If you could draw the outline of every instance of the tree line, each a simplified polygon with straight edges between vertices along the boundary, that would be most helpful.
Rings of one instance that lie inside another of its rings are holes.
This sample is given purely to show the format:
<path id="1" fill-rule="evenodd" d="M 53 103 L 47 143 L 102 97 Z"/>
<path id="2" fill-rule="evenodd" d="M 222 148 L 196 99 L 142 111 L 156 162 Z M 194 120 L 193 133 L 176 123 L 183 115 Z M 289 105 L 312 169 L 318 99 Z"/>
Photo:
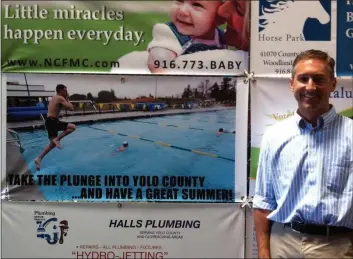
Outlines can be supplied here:
<path id="1" fill-rule="evenodd" d="M 209 99 L 211 98 L 217 101 L 224 101 L 226 100 L 235 101 L 236 97 L 236 80 L 232 81 L 231 78 L 224 77 L 219 85 L 218 83 L 214 83 L 211 87 L 209 84 L 209 80 L 201 81 L 197 86 L 193 88 L 189 85 L 179 94 L 173 95 L 171 96 L 159 97 L 157 92 L 157 99 L 161 101 L 165 101 L 169 102 L 173 100 L 179 102 L 190 100 L 198 99 Z M 132 99 L 125 96 L 126 97 L 117 97 L 116 93 L 114 89 L 108 90 L 102 90 L 98 92 L 97 96 L 93 96 L 90 92 L 86 94 L 79 94 L 75 93 L 70 96 L 70 101 L 88 100 L 92 101 L 96 103 L 108 103 L 120 101 L 127 101 Z M 147 96 L 140 96 L 133 99 L 156 99 L 151 93 Z"/>
<path id="2" fill-rule="evenodd" d="M 231 78 L 224 77 L 219 85 L 216 81 L 212 86 L 208 86 L 208 80 L 204 81 L 206 82 L 201 81 L 197 87 L 191 88 L 190 85 L 184 88 L 182 95 L 183 98 L 207 99 L 211 98 L 217 101 L 227 101 L 225 100 L 236 101 L 236 88 L 237 82 L 235 79 L 233 82 Z"/>

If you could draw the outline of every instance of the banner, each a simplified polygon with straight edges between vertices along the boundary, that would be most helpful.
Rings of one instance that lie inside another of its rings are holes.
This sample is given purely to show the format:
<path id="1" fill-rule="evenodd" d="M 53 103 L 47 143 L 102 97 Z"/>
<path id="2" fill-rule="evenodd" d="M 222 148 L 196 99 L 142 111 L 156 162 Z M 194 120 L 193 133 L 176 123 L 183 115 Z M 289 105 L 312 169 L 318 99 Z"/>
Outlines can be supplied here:
<path id="1" fill-rule="evenodd" d="M 1 184 L 1 199 L 3 199 L 3 193 L 7 191 L 5 179 L 6 165 L 5 160 L 6 162 L 6 150 L 5 146 L 6 140 L 6 123 L 4 123 L 6 118 L 5 119 L 6 104 L 5 99 L 6 93 L 6 89 L 2 86 L 6 85 L 6 77 L 2 75 L 1 76 L 0 101 L 1 100 L 0 104 L 0 113 L 1 117 L 0 132 L 0 137 L 1 135 L 0 141 L 1 145 L 0 152 L 0 158 Z M 0 208 L 1 210 L 1 206 L 0 204 Z"/>
<path id="2" fill-rule="evenodd" d="M 247 115 L 248 89 L 241 78 L 183 77 L 151 77 L 141 76 L 50 74 L 7 74 L 6 84 L 7 94 L 7 111 L 6 174 L 4 178 L 3 190 L 9 200 L 27 200 L 70 201 L 74 200 L 105 201 L 234 202 L 246 195 L 246 173 L 237 173 L 246 171 L 247 130 Z M 61 95 L 67 95 L 69 102 L 66 107 L 55 106 Z M 56 93 L 58 85 L 62 85 L 67 88 Z"/>
<path id="3" fill-rule="evenodd" d="M 296 111 L 298 106 L 297 102 L 289 88 L 290 87 L 288 79 L 258 79 L 251 87 L 251 125 L 251 169 L 250 176 L 252 180 L 250 184 L 250 195 L 254 195 L 254 187 L 257 169 L 257 164 L 259 156 L 262 137 L 268 127 L 292 116 Z M 342 80 L 342 79 L 337 82 L 336 90 L 332 92 L 330 101 L 334 106 L 337 112 L 342 115 L 353 119 L 353 92 L 353 80 Z"/>
<path id="4" fill-rule="evenodd" d="M 239 234 L 245 232 L 245 211 L 240 205 L 228 204 L 183 204 L 124 204 L 120 207 L 115 204 L 103 203 L 89 204 L 71 203 L 3 202 L 2 209 L 2 233 L 7 233 L 2 235 L 2 257 L 7 258 L 134 258 L 138 259 L 147 258 L 155 259 L 164 258 L 244 258 L 244 249 L 245 245 L 244 236 Z M 15 245 L 22 249 L 13 249 Z"/>
<path id="5" fill-rule="evenodd" d="M 352 51 L 348 51 L 353 44 L 353 4 L 352 0 L 333 1 L 334 0 L 304 1 L 260 0 L 258 1 L 251 1 L 252 10 L 251 21 L 251 71 L 255 72 L 256 76 L 269 76 L 274 77 L 289 76 L 291 72 L 292 64 L 296 56 L 302 51 L 310 49 L 318 49 L 326 51 L 336 60 L 337 76 L 353 77 L 353 55 Z"/>
<path id="6" fill-rule="evenodd" d="M 74 1 L 60 1 L 59 3 L 51 1 L 2 1 L 2 72 L 78 73 L 149 74 L 228 75 L 243 75 L 244 70 L 248 70 L 249 28 L 249 2 L 227 1 L 223 2 L 218 0 L 193 2 L 169 1 L 88 1 L 84 2 Z"/>

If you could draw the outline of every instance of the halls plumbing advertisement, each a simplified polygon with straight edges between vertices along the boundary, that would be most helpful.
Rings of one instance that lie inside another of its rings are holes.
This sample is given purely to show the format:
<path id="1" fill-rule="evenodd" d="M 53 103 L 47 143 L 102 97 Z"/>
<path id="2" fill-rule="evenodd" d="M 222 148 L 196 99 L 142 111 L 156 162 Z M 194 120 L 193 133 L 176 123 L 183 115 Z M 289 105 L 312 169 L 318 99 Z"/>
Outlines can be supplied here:
<path id="1" fill-rule="evenodd" d="M 162 77 L 138 76 L 54 74 L 6 74 L 7 111 L 6 126 L 7 130 L 6 161 L 6 184 L 3 190 L 4 197 L 11 200 L 26 200 L 71 201 L 76 200 L 105 201 L 230 202 L 239 201 L 246 193 L 246 174 L 247 122 L 246 117 L 248 89 L 241 78 L 217 77 Z M 53 110 L 50 105 L 56 92 L 56 87 L 61 84 L 65 86 L 72 109 Z M 48 114 L 58 113 L 58 120 L 54 120 Z"/>
<path id="2" fill-rule="evenodd" d="M 45 203 L 34 203 L 2 202 L 2 231 L 7 234 L 2 236 L 2 257 L 7 258 L 39 258 L 131 258 L 139 259 L 148 258 L 152 259 L 173 258 L 244 258 L 245 235 L 238 235 L 245 232 L 245 212 L 241 205 L 229 204 L 215 204 L 211 205 L 195 204 L 124 204 L 120 207 L 115 204 Z M 22 249 L 13 249 L 15 245 Z"/>
<path id="3" fill-rule="evenodd" d="M 250 195 L 253 195 L 253 191 L 256 174 L 262 136 L 269 126 L 273 125 L 293 115 L 297 108 L 297 103 L 289 87 L 289 79 L 257 79 L 256 83 L 252 84 L 251 89 L 252 96 L 251 101 L 252 110 L 251 117 L 251 173 L 251 180 Z M 353 80 L 338 80 L 337 86 L 335 91 L 331 93 L 331 102 L 339 114 L 349 117 L 353 119 L 353 95 L 352 91 L 353 85 Z"/>
<path id="4" fill-rule="evenodd" d="M 54 1 L 2 1 L 2 72 L 63 72 L 67 73 L 80 72 L 127 74 L 181 74 L 204 75 L 238 75 L 247 70 L 249 42 L 248 26 L 250 6 L 248 2 L 210 0 L 200 1 L 162 1 Z"/>
<path id="5" fill-rule="evenodd" d="M 353 77 L 353 52 L 351 51 L 353 44 L 353 0 L 290 1 L 276 0 L 260 0 L 258 1 L 252 1 L 251 8 L 251 71 L 254 71 L 257 76 L 261 75 L 275 77 L 290 76 L 292 63 L 295 57 L 298 53 L 307 49 L 318 49 L 327 51 L 337 62 L 337 75 Z"/>

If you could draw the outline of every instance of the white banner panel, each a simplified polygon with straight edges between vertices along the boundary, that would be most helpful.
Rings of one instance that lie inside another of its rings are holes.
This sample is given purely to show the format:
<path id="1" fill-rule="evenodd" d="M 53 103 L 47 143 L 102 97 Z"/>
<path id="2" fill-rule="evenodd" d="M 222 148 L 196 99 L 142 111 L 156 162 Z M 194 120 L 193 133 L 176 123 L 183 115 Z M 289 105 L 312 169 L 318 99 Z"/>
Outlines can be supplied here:
<path id="1" fill-rule="evenodd" d="M 253 210 L 247 207 L 246 214 L 246 243 L 245 258 L 258 258 L 258 250 L 256 238 L 255 227 L 254 221 Z"/>
<path id="2" fill-rule="evenodd" d="M 251 87 L 251 108 L 252 106 L 251 115 L 251 177 L 252 181 L 256 178 L 257 163 L 260 150 L 259 148 L 261 143 L 262 137 L 268 127 L 293 115 L 297 108 L 297 103 L 292 92 L 290 90 L 289 79 L 258 79 Z M 353 95 L 352 91 L 353 85 L 353 80 L 338 80 L 336 90 L 332 93 L 330 102 L 334 105 L 337 112 L 342 115 L 353 118 Z M 250 196 L 253 195 L 254 182 L 251 182 L 250 185 Z"/>
<path id="3" fill-rule="evenodd" d="M 297 54 L 308 49 L 318 49 L 326 51 L 336 60 L 337 75 L 342 76 L 352 76 L 353 70 L 353 55 L 347 53 L 353 44 L 353 30 L 352 26 L 353 16 L 353 2 L 350 0 L 343 0 L 337 1 L 331 0 L 303 1 L 263 0 L 252 1 L 251 22 L 251 71 L 254 71 L 257 76 L 269 76 L 274 77 L 290 75 L 292 63 Z"/>
<path id="4" fill-rule="evenodd" d="M 238 205 L 230 204 L 125 204 L 121 207 L 114 204 L 49 203 L 34 203 L 4 202 L 2 213 L 2 257 L 8 258 L 142 258 L 244 258 L 245 210 Z"/>

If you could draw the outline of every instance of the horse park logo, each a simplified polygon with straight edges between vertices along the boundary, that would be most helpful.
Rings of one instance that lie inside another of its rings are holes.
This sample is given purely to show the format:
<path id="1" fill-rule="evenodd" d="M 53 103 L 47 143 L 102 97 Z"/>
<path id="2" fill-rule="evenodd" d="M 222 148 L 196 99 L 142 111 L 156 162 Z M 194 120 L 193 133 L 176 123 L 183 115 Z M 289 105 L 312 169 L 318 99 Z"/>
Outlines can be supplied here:
<path id="1" fill-rule="evenodd" d="M 259 33 L 271 37 L 284 37 L 286 38 L 291 37 L 295 41 L 316 41 L 331 41 L 331 0 L 300 1 L 290 0 L 259 0 Z"/>
<path id="2" fill-rule="evenodd" d="M 36 221 L 37 227 L 37 238 L 44 239 L 48 244 L 53 245 L 58 244 L 56 243 L 63 244 L 64 242 L 64 237 L 66 237 L 68 232 L 69 227 L 68 222 L 67 220 L 63 220 L 59 221 L 59 219 L 55 216 L 55 212 L 50 212 L 46 211 L 44 212 L 38 211 L 34 211 L 34 220 Z"/>

